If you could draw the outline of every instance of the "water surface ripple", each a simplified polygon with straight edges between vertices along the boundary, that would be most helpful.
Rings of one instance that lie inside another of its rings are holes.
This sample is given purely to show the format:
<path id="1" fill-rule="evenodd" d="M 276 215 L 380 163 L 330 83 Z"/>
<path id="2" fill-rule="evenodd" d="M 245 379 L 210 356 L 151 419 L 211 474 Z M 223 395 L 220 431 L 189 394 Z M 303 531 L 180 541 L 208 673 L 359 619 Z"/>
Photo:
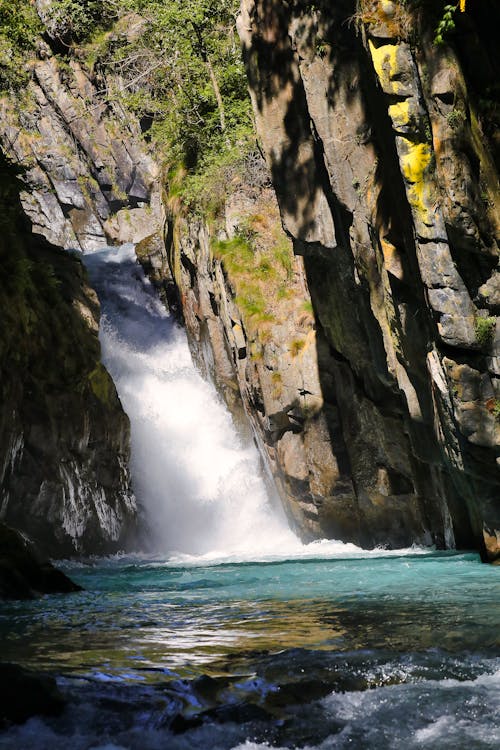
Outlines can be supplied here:
<path id="1" fill-rule="evenodd" d="M 176 562 L 125 557 L 65 567 L 68 573 L 87 589 L 80 593 L 6 605 L 0 616 L 1 657 L 58 675 L 60 686 L 70 698 L 70 707 L 60 719 L 33 720 L 0 736 L 0 748 L 48 748 L 155 750 L 159 748 L 245 750 L 264 747 L 341 748 L 495 748 L 500 745 L 500 641 L 498 627 L 500 612 L 500 581 L 497 568 L 481 565 L 476 554 L 406 553 L 402 555 L 230 564 L 181 566 Z"/>

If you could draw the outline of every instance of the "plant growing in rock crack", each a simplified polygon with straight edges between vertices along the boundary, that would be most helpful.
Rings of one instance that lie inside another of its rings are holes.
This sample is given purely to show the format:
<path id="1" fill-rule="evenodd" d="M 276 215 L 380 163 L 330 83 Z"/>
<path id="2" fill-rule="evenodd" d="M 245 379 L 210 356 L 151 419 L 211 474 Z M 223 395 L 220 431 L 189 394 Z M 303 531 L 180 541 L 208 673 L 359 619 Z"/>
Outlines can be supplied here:
<path id="1" fill-rule="evenodd" d="M 465 123 L 467 118 L 465 113 L 462 109 L 458 108 L 453 108 L 447 115 L 446 119 L 448 124 L 452 129 L 457 130 L 461 129 Z"/>
<path id="2" fill-rule="evenodd" d="M 491 343 L 494 335 L 496 323 L 496 318 L 492 317 L 482 317 L 478 316 L 475 320 L 474 327 L 477 343 L 483 348 L 488 347 Z"/>
<path id="3" fill-rule="evenodd" d="M 500 398 L 495 398 L 491 411 L 496 420 L 500 422 Z"/>
<path id="4" fill-rule="evenodd" d="M 275 399 L 279 399 L 283 392 L 283 385 L 281 373 L 277 371 L 273 372 L 271 377 L 272 383 L 272 394 Z"/>
<path id="5" fill-rule="evenodd" d="M 291 341 L 289 350 L 292 357 L 297 357 L 304 348 L 305 348 L 306 342 L 304 339 L 295 339 Z"/>
<path id="6" fill-rule="evenodd" d="M 465 12 L 466 8 L 466 0 L 458 0 L 458 2 L 454 4 L 446 4 L 443 9 L 443 13 L 439 20 L 438 24 L 435 31 L 434 44 L 439 45 L 444 43 L 447 35 L 454 31 L 456 25 L 455 22 L 455 15 L 458 10 L 461 12 Z"/>
<path id="7" fill-rule="evenodd" d="M 291 241 L 283 234 L 277 208 L 267 197 L 257 207 L 256 212 L 239 216 L 235 236 L 228 239 L 212 239 L 211 246 L 214 257 L 220 261 L 234 291 L 236 302 L 245 321 L 246 327 L 261 340 L 266 336 L 271 324 L 278 324 L 292 311 L 285 303 L 294 294 L 292 289 L 294 261 Z"/>

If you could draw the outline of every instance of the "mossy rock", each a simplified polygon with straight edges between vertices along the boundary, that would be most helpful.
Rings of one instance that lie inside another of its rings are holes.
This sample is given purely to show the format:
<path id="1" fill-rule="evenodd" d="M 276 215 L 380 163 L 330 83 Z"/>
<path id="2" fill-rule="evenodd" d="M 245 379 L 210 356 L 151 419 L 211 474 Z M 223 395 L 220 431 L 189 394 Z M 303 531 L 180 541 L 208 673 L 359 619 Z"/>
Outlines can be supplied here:
<path id="1" fill-rule="evenodd" d="M 109 374 L 103 365 L 99 363 L 89 375 L 88 380 L 92 391 L 96 398 L 104 404 L 109 405 L 115 404 L 117 400 L 117 393 L 113 382 Z"/>

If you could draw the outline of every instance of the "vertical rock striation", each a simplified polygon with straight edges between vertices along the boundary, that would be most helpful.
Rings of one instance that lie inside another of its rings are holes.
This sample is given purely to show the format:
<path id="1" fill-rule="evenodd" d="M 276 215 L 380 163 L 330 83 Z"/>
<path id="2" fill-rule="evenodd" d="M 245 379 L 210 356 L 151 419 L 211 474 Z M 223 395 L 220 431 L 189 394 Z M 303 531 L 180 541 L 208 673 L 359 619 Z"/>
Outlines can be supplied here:
<path id="1" fill-rule="evenodd" d="M 45 553 L 54 556 L 68 556 L 75 553 L 100 554 L 119 550 L 132 540 L 136 528 L 137 512 L 128 470 L 129 448 L 129 422 L 122 409 L 112 380 L 100 361 L 98 330 L 99 307 L 95 294 L 88 285 L 82 263 L 75 257 L 30 234 L 21 214 L 13 171 L 2 158 L 0 176 L 0 294 L 2 314 L 0 341 L 0 385 L 2 409 L 0 413 L 0 519 L 31 536 Z"/>
<path id="2" fill-rule="evenodd" d="M 160 173 L 136 122 L 112 94 L 121 81 L 84 58 L 82 49 L 58 58 L 49 28 L 32 64 L 32 78 L 25 94 L 3 98 L 0 138 L 7 154 L 27 168 L 23 204 L 36 232 L 60 246 L 91 250 L 109 243 L 136 242 L 140 261 L 172 305 L 180 302 L 196 359 L 215 379 L 236 416 L 246 413 L 294 525 L 306 539 L 327 535 L 367 546 L 417 543 L 479 548 L 485 560 L 500 556 L 500 277 L 498 269 L 498 63 L 495 52 L 498 4 L 485 0 L 459 15 L 453 45 L 433 45 L 435 4 L 373 0 L 306 1 L 242 0 L 238 23 L 259 137 L 268 170 L 252 155 L 244 181 L 237 178 L 227 187 L 228 198 L 217 217 L 197 217 L 161 195 Z M 33 240 L 28 262 L 54 268 L 60 289 L 87 323 L 85 351 L 77 365 L 70 355 L 62 357 L 65 388 L 77 389 L 85 404 L 70 399 L 65 407 L 77 428 L 63 433 L 70 452 L 47 475 L 59 473 L 60 507 L 80 508 L 63 544 L 84 549 L 87 525 L 122 529 L 130 497 L 120 506 L 96 501 L 99 487 L 128 486 L 111 456 L 125 456 L 127 440 L 114 393 L 87 330 L 95 325 L 95 302 L 77 261 Z M 24 423 L 17 410 L 3 433 L 14 436 L 6 449 L 4 508 L 16 509 L 10 499 L 32 475 L 15 461 L 51 444 L 50 456 L 58 452 L 56 383 L 38 371 L 32 382 L 44 382 L 43 409 L 25 373 L 11 380 L 6 398 L 29 400 Z M 141 18 L 126 15 L 106 35 L 141 34 Z M 112 445 L 109 461 L 95 446 Z M 110 410 L 103 424 L 93 406 Z M 106 520 L 109 506 L 115 507 L 117 522 Z M 25 452 L 28 431 L 37 447 Z M 32 360 L 46 361 L 49 345 Z M 90 504 L 80 496 L 92 484 Z"/>
<path id="3" fill-rule="evenodd" d="M 334 393 L 330 389 L 328 404 L 318 368 L 318 351 L 325 343 L 317 340 L 312 309 L 302 258 L 294 257 L 292 244 L 283 232 L 275 195 L 265 181 L 251 189 L 247 183 L 238 185 L 226 203 L 224 224 L 210 226 L 202 221 L 194 222 L 191 216 L 174 221 L 170 251 L 174 277 L 179 290 L 184 317 L 196 360 L 217 383 L 233 413 L 241 419 L 241 406 L 249 419 L 267 465 L 272 472 L 292 524 L 304 539 L 310 540 L 329 533 L 329 504 L 332 494 L 340 507 L 348 505 L 354 493 L 339 425 Z M 336 423 L 333 439 L 330 433 Z"/>
<path id="4" fill-rule="evenodd" d="M 335 420 L 324 409 L 333 447 L 340 442 L 353 492 L 339 500 L 332 491 L 322 502 L 328 507 L 326 532 L 366 544 L 395 544 L 426 540 L 442 545 L 477 546 L 487 558 L 497 557 L 500 525 L 500 406 L 498 300 L 498 180 L 491 149 L 485 137 L 460 53 L 447 46 L 436 48 L 425 25 L 425 8 L 420 17 L 398 3 L 363 0 L 355 9 L 353 2 L 286 4 L 272 0 L 243 0 L 239 24 L 258 130 L 271 172 L 285 230 L 293 242 L 295 253 L 303 257 L 318 330 L 318 369 L 326 404 L 335 403 Z M 494 75 L 494 63 L 484 58 L 475 79 Z M 476 27 L 461 30 L 466 39 L 486 33 L 479 17 Z"/>

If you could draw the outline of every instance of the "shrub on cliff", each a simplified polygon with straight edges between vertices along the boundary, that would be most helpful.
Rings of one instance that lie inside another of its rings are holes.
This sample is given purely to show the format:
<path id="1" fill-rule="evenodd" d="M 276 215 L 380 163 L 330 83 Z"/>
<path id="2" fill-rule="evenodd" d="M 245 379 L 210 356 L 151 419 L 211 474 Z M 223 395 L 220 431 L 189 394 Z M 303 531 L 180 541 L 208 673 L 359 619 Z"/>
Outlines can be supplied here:
<path id="1" fill-rule="evenodd" d="M 40 20 L 33 5 L 25 0 L 0 0 L 0 90 L 6 90 L 20 87 L 26 82 L 28 74 L 26 64 L 26 58 L 34 48 L 36 39 L 42 28 Z"/>
<path id="2" fill-rule="evenodd" d="M 68 45 L 74 42 L 81 42 L 88 39 L 95 33 L 96 29 L 110 24 L 119 17 L 123 3 L 118 0 L 52 0 L 42 16 L 50 36 Z"/>
<path id="3" fill-rule="evenodd" d="M 200 190 L 209 190 L 210 177 L 241 158 L 252 149 L 253 133 L 251 109 L 238 38 L 235 27 L 235 19 L 239 6 L 239 0 L 122 0 L 121 9 L 142 18 L 144 23 L 139 34 L 120 33 L 114 35 L 103 63 L 104 69 L 116 71 L 120 77 L 120 89 L 110 94 L 119 98 L 140 117 L 151 124 L 148 134 L 169 165 L 182 164 L 186 171 L 186 200 L 195 204 Z"/>

